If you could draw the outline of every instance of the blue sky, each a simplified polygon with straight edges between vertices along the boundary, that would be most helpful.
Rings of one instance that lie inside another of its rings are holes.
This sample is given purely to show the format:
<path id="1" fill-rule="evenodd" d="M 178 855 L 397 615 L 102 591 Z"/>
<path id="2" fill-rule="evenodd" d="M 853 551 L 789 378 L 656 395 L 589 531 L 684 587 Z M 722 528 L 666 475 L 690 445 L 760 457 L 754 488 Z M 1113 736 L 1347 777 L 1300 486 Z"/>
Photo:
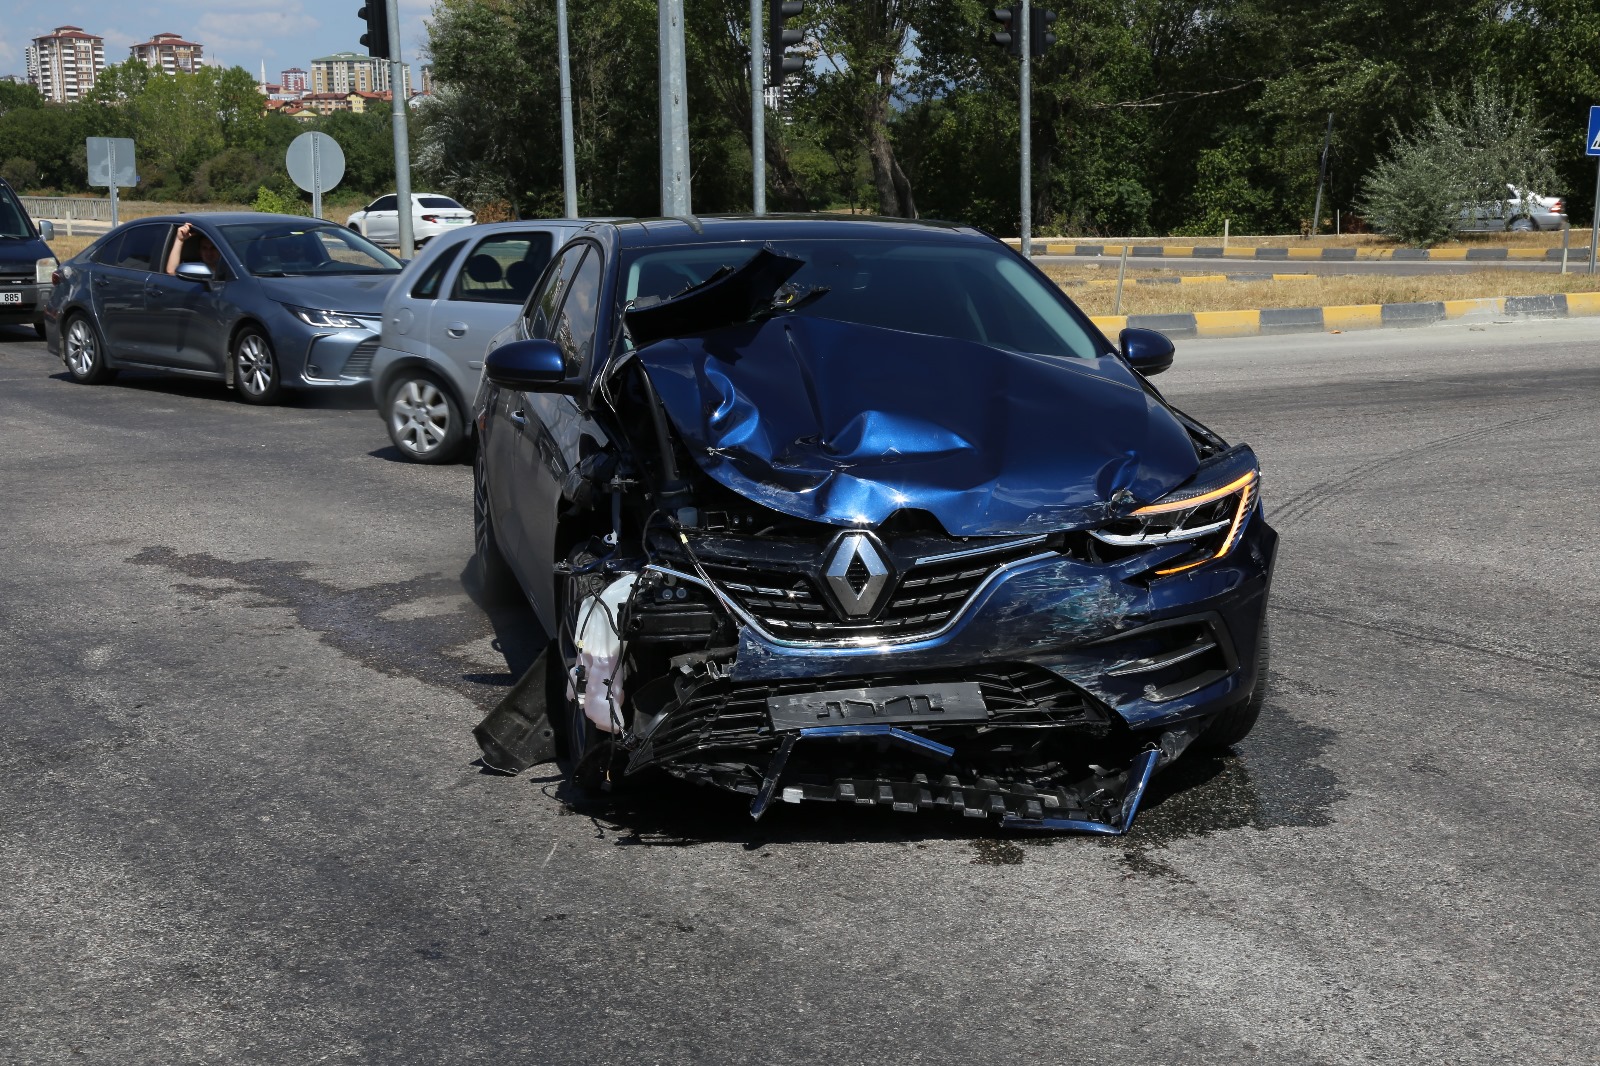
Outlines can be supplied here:
<path id="1" fill-rule="evenodd" d="M 127 59 L 129 46 L 160 32 L 174 32 L 205 45 L 205 56 L 258 73 L 264 60 L 269 80 L 276 81 L 278 71 L 297 66 L 307 70 L 312 58 L 344 50 L 364 51 L 358 43 L 364 26 L 355 14 L 364 0 L 0 0 L 0 75 L 25 73 L 24 50 L 34 37 L 49 33 L 59 25 L 75 25 L 104 38 L 108 64 Z M 425 35 L 424 22 L 433 0 L 400 0 L 403 56 L 416 67 Z"/>

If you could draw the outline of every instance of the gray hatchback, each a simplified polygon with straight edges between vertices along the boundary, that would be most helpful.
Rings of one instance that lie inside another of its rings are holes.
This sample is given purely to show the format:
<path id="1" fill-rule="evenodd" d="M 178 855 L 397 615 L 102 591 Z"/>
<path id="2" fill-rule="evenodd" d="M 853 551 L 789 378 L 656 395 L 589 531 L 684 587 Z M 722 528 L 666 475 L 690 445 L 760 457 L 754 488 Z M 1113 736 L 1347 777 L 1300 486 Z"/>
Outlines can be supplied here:
<path id="1" fill-rule="evenodd" d="M 88 385 L 107 380 L 123 367 L 225 381 L 247 403 L 273 403 L 288 389 L 363 385 L 368 381 L 383 301 L 404 264 L 346 227 L 316 219 L 257 213 L 221 213 L 144 219 L 119 226 L 63 265 L 43 313 L 48 349 L 62 358 L 72 378 Z"/>
<path id="2" fill-rule="evenodd" d="M 475 395 L 488 341 L 515 319 L 554 252 L 593 220 L 558 219 L 478 225 L 438 236 L 407 266 L 384 305 L 380 343 L 372 367 L 372 387 L 377 408 L 400 455 L 423 464 L 454 460 L 470 437 L 466 401 Z"/>

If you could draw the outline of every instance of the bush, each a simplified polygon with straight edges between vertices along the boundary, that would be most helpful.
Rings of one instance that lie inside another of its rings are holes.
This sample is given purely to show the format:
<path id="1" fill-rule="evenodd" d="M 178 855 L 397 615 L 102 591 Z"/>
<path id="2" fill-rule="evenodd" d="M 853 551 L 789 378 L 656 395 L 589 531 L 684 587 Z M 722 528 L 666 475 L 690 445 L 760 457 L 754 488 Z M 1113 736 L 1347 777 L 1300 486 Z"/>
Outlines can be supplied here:
<path id="1" fill-rule="evenodd" d="M 1363 185 L 1363 198 L 1358 207 L 1375 230 L 1395 237 L 1409 245 L 1425 247 L 1449 238 L 1454 233 L 1462 200 L 1456 161 L 1450 158 L 1449 149 L 1425 138 L 1399 141 L 1385 158 L 1370 172 Z"/>
<path id="2" fill-rule="evenodd" d="M 258 191 L 253 206 L 254 210 L 264 213 L 301 215 L 309 215 L 309 210 L 299 198 L 286 195 L 275 190 L 271 186 L 263 185 Z"/>
<path id="3" fill-rule="evenodd" d="M 34 189 L 38 186 L 40 175 L 39 169 L 32 159 L 12 158 L 7 160 L 0 167 L 0 176 L 19 193 Z"/>

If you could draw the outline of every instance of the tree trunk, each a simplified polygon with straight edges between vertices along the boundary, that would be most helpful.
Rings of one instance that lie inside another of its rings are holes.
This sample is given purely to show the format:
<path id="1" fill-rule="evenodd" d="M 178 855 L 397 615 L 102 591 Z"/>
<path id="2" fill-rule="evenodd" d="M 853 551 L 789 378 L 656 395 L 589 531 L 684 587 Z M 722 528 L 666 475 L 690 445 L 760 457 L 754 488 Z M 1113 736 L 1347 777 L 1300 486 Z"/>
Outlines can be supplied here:
<path id="1" fill-rule="evenodd" d="M 892 72 L 884 71 L 876 79 L 864 110 L 868 141 L 868 151 L 878 196 L 878 214 L 890 217 L 918 218 L 910 184 L 898 163 L 888 131 L 888 117 Z"/>

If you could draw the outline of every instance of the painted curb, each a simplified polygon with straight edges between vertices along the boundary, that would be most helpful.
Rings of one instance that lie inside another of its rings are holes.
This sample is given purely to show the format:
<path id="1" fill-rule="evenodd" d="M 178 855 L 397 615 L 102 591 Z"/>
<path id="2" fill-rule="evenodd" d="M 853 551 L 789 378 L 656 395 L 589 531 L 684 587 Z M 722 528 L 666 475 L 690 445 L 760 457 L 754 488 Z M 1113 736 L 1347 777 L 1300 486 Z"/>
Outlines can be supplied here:
<path id="1" fill-rule="evenodd" d="M 1127 278 L 1126 283 L 1132 285 L 1195 285 L 1206 284 L 1274 282 L 1314 279 L 1320 276 L 1312 273 L 1247 273 L 1237 274 L 1184 275 L 1152 278 Z M 1068 279 L 1056 281 L 1062 288 L 1114 288 L 1118 282 L 1113 279 Z"/>
<path id="2" fill-rule="evenodd" d="M 1600 316 L 1600 292 L 1595 292 L 1386 304 L 1378 304 L 1115 316 L 1091 316 L 1091 321 L 1109 338 L 1128 327 L 1152 329 L 1172 337 L 1220 337 L 1418 327 L 1462 318 L 1504 315 L 1547 318 Z"/>
<path id="3" fill-rule="evenodd" d="M 1491 261 L 1522 260 L 1561 261 L 1560 248 L 1351 248 L 1245 247 L 1224 249 L 1220 246 L 1172 246 L 1128 245 L 1129 258 L 1193 258 L 1281 260 L 1386 260 Z M 1087 257 L 1120 257 L 1124 246 L 1111 244 L 1074 244 L 1038 242 L 1034 254 Z M 1568 248 L 1569 263 L 1588 262 L 1589 245 Z"/>

